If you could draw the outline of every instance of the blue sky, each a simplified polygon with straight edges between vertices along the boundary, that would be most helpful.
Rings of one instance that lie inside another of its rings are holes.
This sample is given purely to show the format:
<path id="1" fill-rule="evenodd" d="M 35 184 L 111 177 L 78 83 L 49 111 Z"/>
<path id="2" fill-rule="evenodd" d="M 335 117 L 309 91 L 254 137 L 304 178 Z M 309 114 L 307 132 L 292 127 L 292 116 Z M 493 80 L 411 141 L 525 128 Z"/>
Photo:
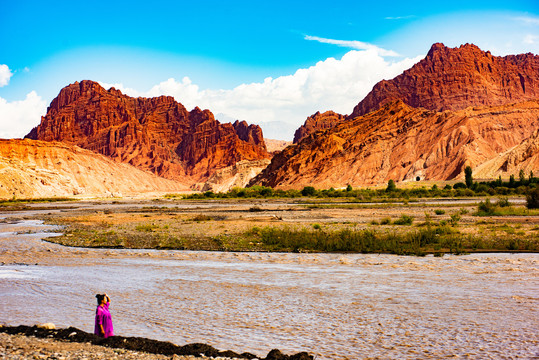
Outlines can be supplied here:
<path id="1" fill-rule="evenodd" d="M 539 53 L 539 1 L 366 2 L 354 1 L 161 1 L 71 2 L 3 1 L 0 6 L 0 137 L 20 137 L 38 123 L 47 106 L 63 86 L 84 79 L 97 80 L 107 87 L 112 85 L 133 96 L 172 95 L 189 109 L 195 106 L 211 109 L 222 121 L 238 119 L 261 124 L 267 137 L 290 139 L 294 129 L 315 111 L 334 110 L 348 114 L 378 80 L 394 77 L 424 56 L 434 41 L 454 47 L 470 41 L 496 55 L 528 52 Z"/>

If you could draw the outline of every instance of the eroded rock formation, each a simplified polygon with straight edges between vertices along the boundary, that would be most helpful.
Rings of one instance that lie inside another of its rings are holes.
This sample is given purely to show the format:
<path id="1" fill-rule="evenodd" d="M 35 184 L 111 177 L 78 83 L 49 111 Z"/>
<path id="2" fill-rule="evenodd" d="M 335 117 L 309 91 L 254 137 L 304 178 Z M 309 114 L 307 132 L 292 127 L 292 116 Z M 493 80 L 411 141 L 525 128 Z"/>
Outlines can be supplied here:
<path id="1" fill-rule="evenodd" d="M 317 131 L 324 130 L 334 127 L 337 124 L 345 120 L 346 116 L 331 111 L 327 111 L 323 113 L 317 112 L 307 118 L 304 124 L 297 129 L 294 135 L 293 143 L 295 144 L 300 142 L 304 138 L 309 135 Z"/>
<path id="2" fill-rule="evenodd" d="M 466 44 L 456 48 L 449 48 L 440 43 L 435 43 L 424 59 L 392 80 L 383 80 L 376 84 L 372 90 L 354 109 L 349 118 L 353 118 L 378 109 L 389 102 L 400 100 L 413 107 L 421 107 L 431 110 L 439 111 L 448 110 L 461 110 L 470 106 L 483 105 L 492 106 L 525 101 L 539 98 L 539 56 L 532 54 L 509 55 L 504 57 L 493 56 L 489 51 L 485 52 L 473 44 Z"/>
<path id="3" fill-rule="evenodd" d="M 322 188 L 386 183 L 390 179 L 397 181 L 424 179 L 448 180 L 461 176 L 465 166 L 470 165 L 474 168 L 519 145 L 525 149 L 519 153 L 526 153 L 527 149 L 535 149 L 535 142 L 529 140 L 539 128 L 539 100 L 510 105 L 470 108 L 463 110 L 438 112 L 410 107 L 400 100 L 387 104 L 377 111 L 338 124 L 331 130 L 315 133 L 303 139 L 299 144 L 287 148 L 273 158 L 271 164 L 250 183 L 252 184 L 283 188 L 300 188 L 307 185 Z M 506 157 L 515 163 L 525 163 L 525 159 L 510 152 Z M 512 166 L 510 171 L 516 171 L 519 166 Z M 526 155 L 526 159 L 531 159 L 532 155 Z"/>
<path id="4" fill-rule="evenodd" d="M 53 100 L 40 124 L 27 135 L 28 138 L 47 141 L 58 141 L 79 146 L 107 156 L 121 162 L 125 162 L 163 177 L 189 183 L 203 182 L 218 170 L 231 166 L 240 161 L 253 161 L 271 158 L 267 152 L 260 127 L 242 122 L 220 124 L 210 111 L 196 108 L 189 112 L 184 106 L 167 95 L 154 98 L 132 98 L 113 88 L 106 90 L 97 83 L 90 81 L 81 81 L 70 85 L 62 89 L 58 97 Z"/>

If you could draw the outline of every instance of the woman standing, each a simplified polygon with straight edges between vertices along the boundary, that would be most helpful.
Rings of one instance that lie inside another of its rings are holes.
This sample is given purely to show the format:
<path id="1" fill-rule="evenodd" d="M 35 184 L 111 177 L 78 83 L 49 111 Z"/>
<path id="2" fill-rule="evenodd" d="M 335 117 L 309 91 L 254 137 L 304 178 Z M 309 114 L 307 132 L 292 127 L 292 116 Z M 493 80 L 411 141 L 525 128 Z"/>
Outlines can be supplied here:
<path id="1" fill-rule="evenodd" d="M 110 311 L 109 313 L 110 299 L 107 294 L 97 294 L 96 296 L 98 305 L 96 311 L 94 333 L 99 336 L 106 338 L 114 335 L 113 326 Z"/>

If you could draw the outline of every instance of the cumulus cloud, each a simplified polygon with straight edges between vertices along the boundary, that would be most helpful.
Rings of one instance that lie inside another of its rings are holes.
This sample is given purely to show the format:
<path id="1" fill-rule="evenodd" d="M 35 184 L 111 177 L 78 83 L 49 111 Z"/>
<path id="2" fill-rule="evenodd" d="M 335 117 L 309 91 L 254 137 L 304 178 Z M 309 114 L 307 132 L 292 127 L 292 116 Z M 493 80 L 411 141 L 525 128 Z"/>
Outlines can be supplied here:
<path id="1" fill-rule="evenodd" d="M 12 75 L 12 73 L 8 66 L 4 64 L 0 64 L 0 87 L 2 87 L 8 85 L 9 82 Z"/>
<path id="2" fill-rule="evenodd" d="M 339 40 L 323 38 L 309 35 L 305 35 L 304 40 L 315 41 L 322 43 L 326 43 L 357 50 L 374 50 L 382 56 L 399 56 L 399 54 L 391 50 L 387 50 L 380 48 L 375 45 L 359 41 L 353 40 L 352 41 L 348 40 Z"/>
<path id="3" fill-rule="evenodd" d="M 295 129 L 304 123 L 306 117 L 317 111 L 333 110 L 345 114 L 350 113 L 355 105 L 368 93 L 377 82 L 383 79 L 391 79 L 420 60 L 421 57 L 403 59 L 399 61 L 386 61 L 376 48 L 362 51 L 352 50 L 344 55 L 341 59 L 329 58 L 310 67 L 297 70 L 294 74 L 273 78 L 269 77 L 260 82 L 240 85 L 232 89 L 201 89 L 186 76 L 180 81 L 171 78 L 154 86 L 147 92 L 141 92 L 125 87 L 121 84 L 114 84 L 114 87 L 131 96 L 148 96 L 171 95 L 189 110 L 196 106 L 209 109 L 215 114 L 221 114 L 223 120 L 232 118 L 262 125 L 265 137 L 291 140 Z M 113 84 L 102 84 L 106 88 Z"/>
<path id="4" fill-rule="evenodd" d="M 24 100 L 9 102 L 3 98 L 0 97 L 0 138 L 22 138 L 34 127 L 39 124 L 42 115 L 45 115 L 46 111 L 46 102 L 34 91 L 30 91 Z"/>

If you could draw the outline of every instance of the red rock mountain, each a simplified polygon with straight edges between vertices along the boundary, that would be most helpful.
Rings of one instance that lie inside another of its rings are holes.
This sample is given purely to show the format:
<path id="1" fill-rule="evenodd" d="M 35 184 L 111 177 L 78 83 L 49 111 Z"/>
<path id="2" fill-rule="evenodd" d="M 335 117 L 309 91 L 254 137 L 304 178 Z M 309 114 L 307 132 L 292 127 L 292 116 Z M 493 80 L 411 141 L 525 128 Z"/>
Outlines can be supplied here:
<path id="1" fill-rule="evenodd" d="M 377 111 L 341 123 L 329 130 L 312 134 L 294 146 L 290 146 L 274 157 L 270 165 L 249 184 L 285 188 L 300 188 L 307 185 L 321 188 L 388 183 L 389 178 L 397 181 L 423 179 L 449 180 L 461 176 L 465 166 L 474 168 L 507 152 L 501 163 L 493 163 L 489 169 L 482 169 L 482 173 L 502 174 L 505 170 L 518 172 L 519 167 L 528 169 L 539 162 L 534 152 L 537 148 L 537 130 L 539 126 L 539 100 L 517 104 L 488 107 L 469 108 L 464 110 L 439 112 L 411 107 L 400 101 L 387 104 Z M 516 153 L 509 150 L 518 148 L 523 150 Z"/>
<path id="2" fill-rule="evenodd" d="M 317 112 L 307 118 L 304 124 L 297 129 L 294 135 L 293 143 L 295 144 L 302 140 L 302 139 L 310 134 L 320 130 L 328 129 L 333 127 L 337 124 L 345 120 L 346 116 L 331 111 L 327 111 L 323 113 Z"/>
<path id="3" fill-rule="evenodd" d="M 372 90 L 354 109 L 349 118 L 353 118 L 378 109 L 389 102 L 400 100 L 413 107 L 422 107 L 426 109 L 438 111 L 449 110 L 462 110 L 469 106 L 484 105 L 492 106 L 525 101 L 539 98 L 539 56 L 532 54 L 509 55 L 504 57 L 493 56 L 489 51 L 485 52 L 473 44 L 466 44 L 456 48 L 449 48 L 440 43 L 435 43 L 424 59 L 392 80 L 383 80 L 376 84 Z"/>
<path id="4" fill-rule="evenodd" d="M 63 88 L 50 105 L 40 124 L 28 134 L 26 138 L 48 141 L 58 141 L 79 146 L 110 157 L 118 161 L 128 163 L 166 178 L 177 180 L 187 183 L 202 182 L 218 170 L 231 166 L 240 161 L 256 161 L 269 158 L 260 127 L 237 121 L 233 124 L 218 122 L 210 111 L 196 108 L 189 112 L 183 105 L 175 101 L 173 97 L 163 96 L 152 98 L 132 98 L 113 88 L 106 90 L 97 83 L 90 81 L 80 81 Z"/>
<path id="5" fill-rule="evenodd" d="M 436 180 L 447 180 L 461 177 L 464 167 L 469 165 L 485 174 L 508 174 L 521 168 L 528 170 L 538 163 L 535 154 L 539 124 L 539 56 L 528 54 L 497 57 L 481 50 L 477 46 L 468 44 L 451 49 L 441 44 L 434 44 L 425 58 L 404 73 L 391 80 L 379 82 L 346 119 L 325 131 L 313 132 L 320 129 L 322 121 L 310 121 L 310 135 L 305 137 L 294 147 L 290 147 L 274 157 L 270 165 L 250 183 L 285 188 L 300 188 L 307 185 L 320 187 L 380 184 L 392 179 L 398 181 L 419 179 Z"/>

